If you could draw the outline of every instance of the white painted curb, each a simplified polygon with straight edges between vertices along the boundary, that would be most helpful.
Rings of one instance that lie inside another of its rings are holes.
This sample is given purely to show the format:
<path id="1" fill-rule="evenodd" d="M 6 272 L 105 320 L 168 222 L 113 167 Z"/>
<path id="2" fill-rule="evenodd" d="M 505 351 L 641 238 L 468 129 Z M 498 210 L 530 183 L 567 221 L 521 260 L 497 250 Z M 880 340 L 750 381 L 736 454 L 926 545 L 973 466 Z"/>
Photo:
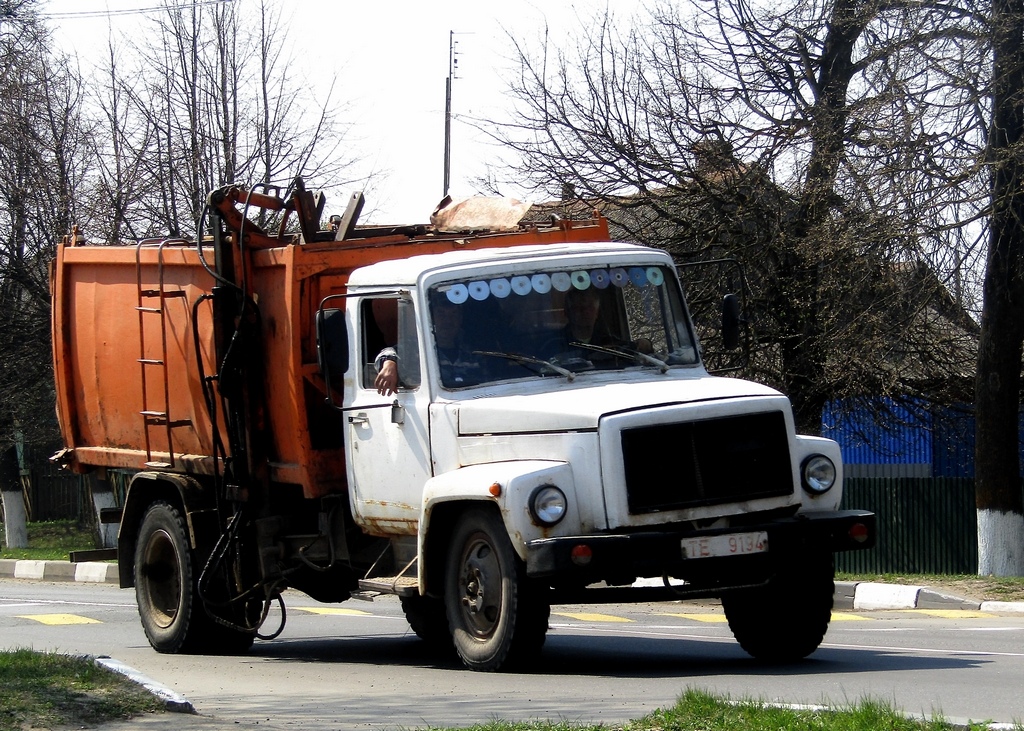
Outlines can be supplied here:
<path id="1" fill-rule="evenodd" d="M 42 560 L 23 560 L 15 561 L 14 578 L 42 580 L 47 562 Z"/>
<path id="2" fill-rule="evenodd" d="M 164 701 L 167 710 L 171 711 L 195 714 L 196 712 L 191 702 L 179 694 L 142 674 L 132 668 L 117 660 L 105 656 L 95 658 L 95 663 L 110 670 L 126 677 L 133 682 L 143 687 L 156 696 Z"/>
<path id="3" fill-rule="evenodd" d="M 912 609 L 917 607 L 918 594 L 925 587 L 915 586 L 891 585 L 866 582 L 856 584 L 854 599 L 854 609 L 869 610 Z"/>
<path id="4" fill-rule="evenodd" d="M 75 572 L 74 579 L 76 582 L 99 583 L 112 583 L 116 582 L 118 574 L 116 564 L 111 564 L 99 562 L 83 562 L 75 565 Z"/>
<path id="5" fill-rule="evenodd" d="M 1024 614 L 1024 602 L 1013 602 L 991 601 L 987 601 L 980 604 L 980 611 L 994 612 L 1019 613 Z"/>

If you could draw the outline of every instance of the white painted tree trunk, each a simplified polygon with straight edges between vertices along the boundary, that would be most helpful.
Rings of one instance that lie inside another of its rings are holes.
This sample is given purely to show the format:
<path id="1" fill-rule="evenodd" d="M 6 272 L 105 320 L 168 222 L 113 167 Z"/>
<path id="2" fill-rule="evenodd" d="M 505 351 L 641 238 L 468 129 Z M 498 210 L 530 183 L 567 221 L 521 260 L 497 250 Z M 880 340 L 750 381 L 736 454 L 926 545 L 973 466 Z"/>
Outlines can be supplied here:
<path id="1" fill-rule="evenodd" d="M 977 512 L 978 523 L 979 575 L 1006 576 L 1024 576 L 1024 514 L 1014 512 L 980 508 Z"/>
<path id="2" fill-rule="evenodd" d="M 28 548 L 27 519 L 22 490 L 13 491 L 3 490 L 0 494 L 2 498 L 4 513 L 5 543 L 7 548 Z"/>

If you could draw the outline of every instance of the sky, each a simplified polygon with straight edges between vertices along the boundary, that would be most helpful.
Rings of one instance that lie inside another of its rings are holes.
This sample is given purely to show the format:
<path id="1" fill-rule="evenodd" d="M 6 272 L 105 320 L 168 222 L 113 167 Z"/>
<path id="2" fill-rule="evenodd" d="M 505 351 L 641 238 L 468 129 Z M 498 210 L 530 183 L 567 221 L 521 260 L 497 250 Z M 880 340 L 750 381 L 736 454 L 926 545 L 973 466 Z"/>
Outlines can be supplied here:
<path id="1" fill-rule="evenodd" d="M 546 23 L 554 39 L 570 31 L 580 18 L 611 5 L 633 6 L 633 0 L 504 0 L 500 3 L 477 0 L 279 0 L 290 43 L 294 43 L 294 78 L 323 89 L 336 78 L 335 96 L 350 106 L 344 118 L 354 123 L 350 136 L 353 154 L 363 160 L 358 172 L 375 175 L 361 223 L 424 223 L 443 196 L 445 80 L 449 72 L 449 43 L 454 38 L 458 68 L 452 90 L 451 193 L 455 199 L 480 193 L 474 182 L 486 173 L 488 161 L 498 160 L 500 150 L 466 120 L 470 118 L 503 118 L 511 105 L 503 91 L 511 68 L 509 32 L 532 43 L 541 37 Z M 101 51 L 107 37 L 135 34 L 145 27 L 146 13 L 128 13 L 124 11 L 160 6 L 161 0 L 42 0 L 42 10 L 64 50 L 76 52 L 86 70 L 93 54 Z M 340 212 L 353 190 L 332 192 L 328 199 L 328 210 Z M 524 192 L 511 189 L 502 193 L 527 198 Z M 230 0 L 244 6 L 255 5 L 254 0 Z"/>

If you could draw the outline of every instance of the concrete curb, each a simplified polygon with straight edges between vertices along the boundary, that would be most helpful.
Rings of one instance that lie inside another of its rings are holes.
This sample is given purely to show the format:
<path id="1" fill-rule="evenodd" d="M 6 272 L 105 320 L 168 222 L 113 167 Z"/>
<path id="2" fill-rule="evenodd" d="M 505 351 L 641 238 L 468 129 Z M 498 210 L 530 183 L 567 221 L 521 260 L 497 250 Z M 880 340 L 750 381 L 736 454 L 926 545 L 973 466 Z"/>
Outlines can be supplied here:
<path id="1" fill-rule="evenodd" d="M 145 675 L 119 661 L 108 656 L 94 657 L 94 663 L 99 666 L 104 667 L 125 677 L 136 684 L 143 687 L 152 694 L 163 701 L 167 710 L 174 712 L 193 714 L 197 713 L 192 703 L 179 694 Z"/>
<path id="2" fill-rule="evenodd" d="M 922 586 L 895 585 L 869 582 L 836 582 L 834 609 L 874 610 L 928 609 L 973 610 L 997 613 L 1024 613 L 1024 602 L 1002 602 L 992 601 L 980 602 L 956 596 Z"/>
<path id="3" fill-rule="evenodd" d="M 106 583 L 119 584 L 118 567 L 116 563 L 96 562 L 87 562 L 73 563 L 65 561 L 53 561 L 0 559 L 0 578 L 9 578 L 51 581 L 72 581 L 86 583 Z"/>

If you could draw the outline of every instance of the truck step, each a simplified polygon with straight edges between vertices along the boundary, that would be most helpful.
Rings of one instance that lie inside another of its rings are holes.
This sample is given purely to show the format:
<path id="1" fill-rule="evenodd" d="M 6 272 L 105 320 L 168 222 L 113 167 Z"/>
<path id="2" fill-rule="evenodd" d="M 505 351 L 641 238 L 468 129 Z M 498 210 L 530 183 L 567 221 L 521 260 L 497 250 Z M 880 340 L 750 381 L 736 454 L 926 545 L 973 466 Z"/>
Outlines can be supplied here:
<path id="1" fill-rule="evenodd" d="M 414 576 L 387 576 L 359 580 L 358 585 L 361 592 L 374 592 L 378 594 L 392 594 L 402 596 L 410 596 L 418 593 L 418 578 Z"/>

